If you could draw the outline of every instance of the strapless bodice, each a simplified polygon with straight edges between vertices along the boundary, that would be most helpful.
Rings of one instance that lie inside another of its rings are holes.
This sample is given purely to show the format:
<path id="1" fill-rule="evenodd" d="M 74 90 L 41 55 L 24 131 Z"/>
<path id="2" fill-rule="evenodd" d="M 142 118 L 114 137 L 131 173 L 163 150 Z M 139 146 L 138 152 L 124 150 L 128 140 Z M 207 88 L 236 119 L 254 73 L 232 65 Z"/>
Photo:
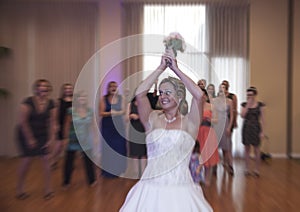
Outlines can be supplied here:
<path id="1" fill-rule="evenodd" d="M 192 150 L 194 146 L 195 142 L 193 138 L 186 131 L 174 129 L 170 130 L 162 129 L 155 129 L 147 135 L 146 139 L 147 147 L 148 163 L 141 180 L 151 179 L 152 183 L 174 184 L 191 183 L 192 179 L 188 168 Z"/>

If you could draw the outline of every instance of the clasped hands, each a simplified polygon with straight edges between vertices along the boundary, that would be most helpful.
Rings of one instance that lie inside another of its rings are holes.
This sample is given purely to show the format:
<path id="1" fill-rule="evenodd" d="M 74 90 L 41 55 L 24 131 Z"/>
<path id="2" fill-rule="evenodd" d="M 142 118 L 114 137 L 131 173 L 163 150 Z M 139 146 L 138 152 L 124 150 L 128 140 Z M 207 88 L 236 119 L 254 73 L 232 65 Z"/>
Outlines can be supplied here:
<path id="1" fill-rule="evenodd" d="M 177 62 L 176 57 L 175 59 L 174 53 L 170 50 L 166 50 L 165 54 L 162 56 L 161 63 L 159 67 L 160 69 L 164 70 L 168 67 L 172 70 L 178 69 Z"/>

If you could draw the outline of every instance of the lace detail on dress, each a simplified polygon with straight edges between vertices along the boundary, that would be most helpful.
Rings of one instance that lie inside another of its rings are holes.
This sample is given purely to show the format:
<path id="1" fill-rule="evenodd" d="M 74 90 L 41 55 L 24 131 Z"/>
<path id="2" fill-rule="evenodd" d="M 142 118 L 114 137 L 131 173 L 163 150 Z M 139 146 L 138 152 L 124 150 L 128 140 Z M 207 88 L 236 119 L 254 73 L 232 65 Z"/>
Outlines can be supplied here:
<path id="1" fill-rule="evenodd" d="M 156 129 L 147 135 L 146 141 L 147 145 L 148 163 L 141 180 L 146 180 L 151 178 L 151 183 L 168 184 L 176 184 L 191 183 L 192 180 L 188 166 L 190 161 L 191 153 L 195 143 L 194 139 L 186 132 L 182 130 L 174 130 Z"/>

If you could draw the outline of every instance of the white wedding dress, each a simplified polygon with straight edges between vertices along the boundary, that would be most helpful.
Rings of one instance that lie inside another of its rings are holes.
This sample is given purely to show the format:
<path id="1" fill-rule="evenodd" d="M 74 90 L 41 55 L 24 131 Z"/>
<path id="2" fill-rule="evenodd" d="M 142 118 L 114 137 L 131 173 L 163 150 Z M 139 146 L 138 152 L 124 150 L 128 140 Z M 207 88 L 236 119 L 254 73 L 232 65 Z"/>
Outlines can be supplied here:
<path id="1" fill-rule="evenodd" d="M 194 139 L 186 132 L 182 130 L 177 130 L 155 129 L 147 135 L 146 141 L 147 145 L 148 161 L 147 166 L 141 178 L 132 188 L 129 192 L 123 205 L 120 210 L 120 212 L 201 212 L 213 211 L 211 207 L 205 199 L 203 195 L 201 187 L 193 182 L 189 168 L 189 164 L 191 153 L 195 143 Z"/>

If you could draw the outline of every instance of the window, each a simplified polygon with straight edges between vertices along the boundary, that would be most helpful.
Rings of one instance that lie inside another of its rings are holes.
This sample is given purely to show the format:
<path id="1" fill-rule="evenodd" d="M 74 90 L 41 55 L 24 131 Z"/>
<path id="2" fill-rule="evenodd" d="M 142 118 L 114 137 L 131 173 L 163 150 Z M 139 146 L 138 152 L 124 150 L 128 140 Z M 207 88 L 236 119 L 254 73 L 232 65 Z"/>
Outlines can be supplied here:
<path id="1" fill-rule="evenodd" d="M 202 72 L 195 72 L 194 67 L 196 67 L 200 70 L 208 69 L 204 66 L 208 66 L 208 60 L 205 56 L 206 43 L 205 34 L 205 6 L 201 5 L 151 5 L 144 5 L 144 34 L 154 34 L 167 36 L 171 32 L 179 32 L 184 37 L 185 41 L 192 49 L 188 47 L 185 52 L 188 56 L 185 64 L 181 64 L 181 68 L 189 74 L 194 79 L 199 78 L 198 74 Z M 155 55 L 145 55 L 143 60 L 144 72 L 143 78 L 147 77 L 152 71 L 156 69 L 159 63 L 161 55 L 164 51 L 163 40 L 161 40 L 162 50 Z M 162 74 L 161 78 L 171 75 L 174 76 L 173 72 L 168 71 Z M 147 43 L 145 43 L 143 48 L 147 48 Z M 188 96 L 187 100 L 189 103 L 190 97 Z M 206 76 L 200 76 L 203 78 Z"/>

